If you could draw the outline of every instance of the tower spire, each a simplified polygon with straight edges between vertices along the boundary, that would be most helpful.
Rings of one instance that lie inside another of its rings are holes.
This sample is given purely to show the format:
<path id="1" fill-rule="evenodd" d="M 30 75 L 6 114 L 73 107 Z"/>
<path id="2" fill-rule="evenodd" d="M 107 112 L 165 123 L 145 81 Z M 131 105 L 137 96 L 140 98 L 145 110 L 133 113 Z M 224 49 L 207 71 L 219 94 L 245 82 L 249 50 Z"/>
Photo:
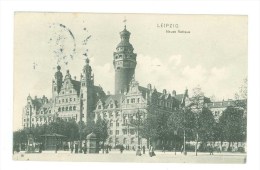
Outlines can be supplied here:
<path id="1" fill-rule="evenodd" d="M 127 92 L 129 90 L 127 90 L 135 72 L 136 62 L 136 58 L 137 54 L 133 52 L 134 50 L 133 46 L 132 45 L 129 41 L 131 33 L 127 30 L 126 29 L 126 24 L 124 30 L 120 32 L 120 36 L 121 40 L 119 44 L 117 45 L 116 50 L 113 55 L 113 63 L 115 71 L 115 94 L 118 94 L 123 92 Z M 122 22 L 126 23 L 126 19 Z"/>
<path id="2" fill-rule="evenodd" d="M 126 23 L 127 21 L 125 16 L 123 21 L 124 23 L 124 29 L 126 29 Z"/>

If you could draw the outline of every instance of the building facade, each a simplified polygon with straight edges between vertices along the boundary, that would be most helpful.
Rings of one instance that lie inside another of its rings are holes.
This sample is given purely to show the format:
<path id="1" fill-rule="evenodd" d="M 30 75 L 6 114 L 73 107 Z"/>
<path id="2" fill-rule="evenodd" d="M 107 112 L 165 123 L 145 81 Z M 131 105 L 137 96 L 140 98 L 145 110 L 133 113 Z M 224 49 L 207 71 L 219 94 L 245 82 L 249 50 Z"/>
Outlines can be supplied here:
<path id="1" fill-rule="evenodd" d="M 149 84 L 146 87 L 140 86 L 137 80 L 135 80 L 135 70 L 137 62 L 137 56 L 130 41 L 130 32 L 125 28 L 120 34 L 121 41 L 116 47 L 116 52 L 113 53 L 113 62 L 115 73 L 115 90 L 114 94 L 105 94 L 101 86 L 95 86 L 94 81 L 94 76 L 88 57 L 86 60 L 79 80 L 73 79 L 68 69 L 64 77 L 61 71 L 61 67 L 57 65 L 57 69 L 52 82 L 52 98 L 48 99 L 44 96 L 41 98 L 35 97 L 34 99 L 29 95 L 27 98 L 27 103 L 23 110 L 23 127 L 25 128 L 43 125 L 54 121 L 58 118 L 68 121 L 73 119 L 77 122 L 82 121 L 86 123 L 89 121 L 95 120 L 99 117 L 108 121 L 109 129 L 109 136 L 106 144 L 113 146 L 119 145 L 123 145 L 127 148 L 131 148 L 140 145 L 147 145 L 147 141 L 139 136 L 139 128 L 131 125 L 131 121 L 143 121 L 147 116 L 149 107 L 154 106 L 157 110 L 155 111 L 167 114 L 171 114 L 182 105 L 189 105 L 193 101 L 189 99 L 187 88 L 182 94 L 177 94 L 175 90 L 167 91 L 165 88 L 162 92 L 158 92 L 156 88 Z M 201 105 L 208 107 L 212 110 L 216 121 L 224 109 L 231 104 L 224 102 L 218 102 L 212 103 L 209 98 L 203 97 L 199 100 Z"/>

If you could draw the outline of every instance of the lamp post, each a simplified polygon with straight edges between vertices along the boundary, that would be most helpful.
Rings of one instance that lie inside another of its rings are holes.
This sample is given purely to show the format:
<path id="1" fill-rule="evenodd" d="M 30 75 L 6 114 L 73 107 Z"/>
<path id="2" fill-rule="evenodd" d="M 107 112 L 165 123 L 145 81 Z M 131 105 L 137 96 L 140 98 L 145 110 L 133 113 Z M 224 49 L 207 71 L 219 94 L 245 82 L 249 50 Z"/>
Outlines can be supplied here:
<path id="1" fill-rule="evenodd" d="M 177 130 L 174 130 L 174 139 L 175 149 L 174 147 L 175 154 L 176 156 L 176 143 L 177 139 L 176 141 L 177 134 Z"/>

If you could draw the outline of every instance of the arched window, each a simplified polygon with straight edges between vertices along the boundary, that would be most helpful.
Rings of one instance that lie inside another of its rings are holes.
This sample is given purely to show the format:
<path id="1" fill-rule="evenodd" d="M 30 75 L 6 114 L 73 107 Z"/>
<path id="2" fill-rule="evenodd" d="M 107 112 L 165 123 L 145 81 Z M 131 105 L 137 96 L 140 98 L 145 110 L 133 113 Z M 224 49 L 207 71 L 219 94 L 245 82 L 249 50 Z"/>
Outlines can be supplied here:
<path id="1" fill-rule="evenodd" d="M 76 106 L 73 106 L 73 110 L 76 110 Z"/>
<path id="2" fill-rule="evenodd" d="M 69 110 L 72 111 L 72 106 L 71 107 L 70 105 Z"/>
<path id="3" fill-rule="evenodd" d="M 68 107 L 66 107 L 66 111 L 68 111 Z"/>
<path id="4" fill-rule="evenodd" d="M 61 110 L 60 106 L 58 109 L 58 112 L 62 111 Z"/>

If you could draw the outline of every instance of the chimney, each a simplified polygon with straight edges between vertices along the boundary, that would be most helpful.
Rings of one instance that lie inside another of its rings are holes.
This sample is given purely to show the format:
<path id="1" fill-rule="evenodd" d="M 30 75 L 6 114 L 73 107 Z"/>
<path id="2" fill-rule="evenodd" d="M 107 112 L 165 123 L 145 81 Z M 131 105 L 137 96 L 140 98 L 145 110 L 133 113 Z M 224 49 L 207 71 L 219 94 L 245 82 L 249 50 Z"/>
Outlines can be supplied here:
<path id="1" fill-rule="evenodd" d="M 163 93 L 165 96 L 167 92 L 166 89 L 163 89 Z"/>
<path id="2" fill-rule="evenodd" d="M 150 91 L 152 89 L 152 85 L 149 83 L 147 86 L 147 87 Z"/>
<path id="3" fill-rule="evenodd" d="M 176 91 L 174 89 L 172 92 L 172 96 L 176 97 L 174 96 L 176 96 Z"/>

